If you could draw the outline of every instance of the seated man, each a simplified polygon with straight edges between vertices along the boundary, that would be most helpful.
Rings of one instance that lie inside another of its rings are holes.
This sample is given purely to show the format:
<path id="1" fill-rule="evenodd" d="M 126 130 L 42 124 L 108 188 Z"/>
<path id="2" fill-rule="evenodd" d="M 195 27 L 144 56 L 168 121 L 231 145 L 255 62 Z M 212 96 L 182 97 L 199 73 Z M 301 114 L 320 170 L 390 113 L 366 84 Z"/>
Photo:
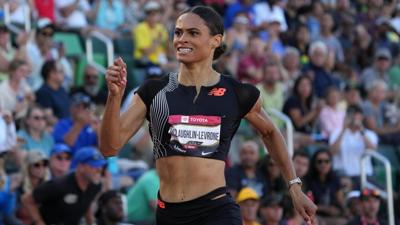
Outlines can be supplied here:
<path id="1" fill-rule="evenodd" d="M 63 119 L 58 122 L 55 126 L 53 135 L 56 143 L 63 143 L 67 145 L 71 148 L 73 156 L 77 149 L 84 147 L 97 146 L 97 133 L 99 120 L 94 116 L 93 111 L 93 104 L 88 96 L 81 93 L 77 93 L 71 97 L 71 104 L 70 108 L 71 116 L 70 118 Z"/>
<path id="2" fill-rule="evenodd" d="M 49 167 L 52 178 L 62 177 L 62 176 L 66 175 L 69 170 L 71 162 L 71 151 L 69 147 L 67 145 L 63 144 L 56 144 L 53 148 L 50 154 L 49 163 Z"/>
<path id="3" fill-rule="evenodd" d="M 101 176 L 103 169 L 107 162 L 96 148 L 88 147 L 80 149 L 73 159 L 72 167 L 74 171 L 65 176 L 45 182 L 32 191 L 25 194 L 22 199 L 23 204 L 27 207 L 30 215 L 34 224 L 61 224 L 76 225 L 80 224 L 80 221 L 85 214 L 86 224 L 93 224 L 94 220 L 94 216 L 91 209 L 92 204 L 97 195 L 101 190 Z"/>

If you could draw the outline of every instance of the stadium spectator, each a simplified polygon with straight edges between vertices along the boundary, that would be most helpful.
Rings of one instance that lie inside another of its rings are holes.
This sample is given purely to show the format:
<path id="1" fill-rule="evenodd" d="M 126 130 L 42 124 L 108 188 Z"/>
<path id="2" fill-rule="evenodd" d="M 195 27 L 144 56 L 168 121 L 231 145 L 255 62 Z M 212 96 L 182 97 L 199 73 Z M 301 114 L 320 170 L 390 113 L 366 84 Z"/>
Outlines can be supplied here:
<path id="1" fill-rule="evenodd" d="M 3 154 L 11 150 L 15 150 L 17 146 L 17 136 L 16 131 L 15 122 L 11 113 L 7 111 L 2 110 L 0 106 L 0 154 Z"/>
<path id="2" fill-rule="evenodd" d="M 315 40 L 320 34 L 321 27 L 321 23 L 323 16 L 325 12 L 323 5 L 320 1 L 313 1 L 311 5 L 311 11 L 307 17 L 306 22 L 308 28 L 310 32 L 310 34 L 311 40 Z"/>
<path id="3" fill-rule="evenodd" d="M 29 67 L 27 62 L 17 59 L 12 61 L 9 65 L 9 78 L 1 83 L 0 84 L 0 93 L 2 93 L 0 96 L 0 106 L 3 110 L 13 112 L 18 119 L 25 115 L 29 104 L 35 100 L 35 96 L 31 89 L 26 80 L 29 72 Z"/>
<path id="4" fill-rule="evenodd" d="M 87 0 L 55 0 L 55 7 L 56 23 L 61 27 L 65 29 L 81 29 L 83 30 L 88 27 L 89 24 L 85 13 L 89 12 L 91 8 Z"/>
<path id="5" fill-rule="evenodd" d="M 10 44 L 11 40 L 10 37 L 11 37 L 9 28 L 5 24 L 0 24 L 0 81 L 2 81 L 8 77 L 9 67 L 11 61 L 17 59 L 28 62 L 26 51 L 26 45 L 29 38 L 29 34 L 24 32 L 18 34 L 15 41 L 19 48 L 16 48 Z"/>
<path id="6" fill-rule="evenodd" d="M 55 0 L 45 0 L 47 1 L 39 0 L 32 0 L 34 1 L 29 1 L 32 8 L 33 14 L 34 17 L 41 18 L 48 18 L 53 23 L 55 23 Z"/>
<path id="7" fill-rule="evenodd" d="M 261 171 L 257 167 L 257 163 L 259 159 L 259 148 L 258 144 L 254 141 L 245 141 L 241 146 L 239 150 L 239 156 L 240 160 L 239 164 L 232 167 L 226 170 L 226 181 L 228 189 L 232 196 L 236 197 L 238 192 L 245 187 L 249 187 L 256 191 L 259 196 L 264 195 L 265 181 Z"/>
<path id="8" fill-rule="evenodd" d="M 302 151 L 295 151 L 292 157 L 294 166 L 296 173 L 296 175 L 300 177 L 300 178 L 304 178 L 307 174 L 309 169 L 310 159 L 307 153 Z"/>
<path id="9" fill-rule="evenodd" d="M 347 193 L 346 200 L 346 210 L 345 214 L 348 221 L 351 221 L 357 217 L 361 215 L 362 212 L 360 194 L 361 194 L 359 190 L 354 190 Z"/>
<path id="10" fill-rule="evenodd" d="M 227 9 L 225 10 L 224 21 L 224 25 L 225 29 L 229 29 L 232 25 L 234 21 L 235 16 L 239 13 L 245 13 L 248 18 L 251 19 L 250 24 L 252 26 L 254 26 L 254 14 L 255 16 L 254 7 L 254 0 L 238 0 L 228 5 Z"/>
<path id="11" fill-rule="evenodd" d="M 236 73 L 238 69 L 238 63 L 241 55 L 245 52 L 247 47 L 249 43 L 250 34 L 251 30 L 249 26 L 250 25 L 250 21 L 245 13 L 238 13 L 235 17 L 234 21 L 233 26 L 226 31 L 226 40 L 225 42 L 227 46 L 228 50 L 232 56 L 228 66 L 230 70 L 234 72 L 236 78 Z"/>
<path id="12" fill-rule="evenodd" d="M 313 91 L 312 82 L 311 78 L 306 75 L 302 75 L 296 79 L 293 89 L 290 96 L 286 100 L 283 107 L 283 113 L 289 116 L 294 126 L 296 133 L 296 140 L 298 140 L 298 147 L 295 149 L 314 143 L 313 139 L 311 138 L 311 134 L 313 131 L 314 124 L 318 117 L 323 105 L 321 102 L 316 103 L 313 95 Z"/>
<path id="13" fill-rule="evenodd" d="M 266 45 L 259 37 L 255 36 L 251 36 L 249 40 L 249 44 L 247 50 L 239 60 L 237 75 L 237 77 L 240 81 L 255 84 L 257 84 L 262 81 L 263 77 L 263 66 L 266 62 L 267 58 L 266 51 Z"/>
<path id="14" fill-rule="evenodd" d="M 354 30 L 355 34 L 355 37 L 352 44 L 353 44 L 352 48 L 353 48 L 352 52 L 356 61 L 353 65 L 357 70 L 363 70 L 373 64 L 374 48 L 374 41 L 370 33 L 367 31 L 365 26 L 361 24 L 357 24 L 359 25 L 356 25 Z"/>
<path id="15" fill-rule="evenodd" d="M 335 25 L 331 14 L 327 13 L 325 13 L 322 17 L 320 21 L 320 33 L 316 40 L 322 41 L 326 46 L 329 52 L 333 52 L 336 59 L 336 61 L 340 63 L 344 61 L 344 55 L 342 47 L 338 39 L 334 34 L 333 32 L 334 26 Z"/>
<path id="16" fill-rule="evenodd" d="M 22 128 L 17 133 L 18 137 L 22 143 L 21 147 L 23 150 L 30 151 L 34 149 L 41 151 L 48 157 L 52 148 L 53 148 L 54 142 L 53 136 L 45 130 L 46 128 L 46 120 L 45 116 L 44 111 L 40 106 L 36 105 L 31 105 L 28 109 L 24 121 Z"/>
<path id="17" fill-rule="evenodd" d="M 94 216 L 92 211 L 91 206 L 95 198 L 101 191 L 101 174 L 106 162 L 103 157 L 96 148 L 89 147 L 80 149 L 73 159 L 72 167 L 74 171 L 65 176 L 51 180 L 41 185 L 31 192 L 24 195 L 22 201 L 24 205 L 28 210 L 32 220 L 36 224 L 40 225 L 47 224 L 59 224 L 78 225 L 81 219 L 85 216 L 86 224 L 93 224 L 94 220 Z"/>
<path id="18" fill-rule="evenodd" d="M 343 218 L 342 219 L 343 213 L 342 213 L 344 201 L 343 193 L 341 191 L 340 181 L 339 178 L 333 170 L 332 165 L 332 157 L 329 151 L 325 149 L 321 149 L 315 152 L 311 160 L 309 173 L 307 174 L 306 181 L 307 187 L 310 191 L 310 193 L 315 203 L 318 207 L 317 211 L 317 215 L 327 224 L 343 224 L 347 221 Z"/>
<path id="19" fill-rule="evenodd" d="M 263 101 L 263 106 L 264 110 L 274 109 L 280 111 L 281 111 L 284 103 L 284 96 L 285 88 L 282 82 L 280 82 L 281 78 L 282 77 L 277 63 L 271 61 L 267 63 L 263 66 L 263 81 L 256 86 L 260 90 L 260 94 Z M 282 121 L 276 118 L 272 118 L 272 120 L 280 129 L 283 125 Z"/>
<path id="20" fill-rule="evenodd" d="M 301 75 L 301 70 L 300 53 L 298 49 L 294 47 L 287 47 L 282 57 L 282 64 L 283 68 L 282 79 L 283 80 L 286 87 L 284 87 L 288 90 L 293 88 L 294 81 Z M 287 94 L 284 96 L 286 97 L 289 95 Z"/>
<path id="21" fill-rule="evenodd" d="M 310 63 L 303 68 L 303 72 L 311 77 L 313 81 L 313 87 L 316 97 L 322 98 L 325 90 L 330 86 L 336 85 L 336 82 L 332 76 L 328 71 L 326 67 L 329 61 L 330 57 L 330 53 L 325 43 L 320 41 L 316 41 L 311 44 L 309 51 Z"/>
<path id="22" fill-rule="evenodd" d="M 39 89 L 46 80 L 41 76 L 41 71 L 44 63 L 49 60 L 55 60 L 61 65 L 60 69 L 63 73 L 63 79 L 61 83 L 63 84 L 64 88 L 68 89 L 71 85 L 73 80 L 73 76 L 72 69 L 71 65 L 65 56 L 65 50 L 63 45 L 55 42 L 53 38 L 55 30 L 54 24 L 47 18 L 42 18 L 37 21 L 37 25 L 34 39 L 28 42 L 27 47 L 27 56 L 31 64 L 31 73 L 28 77 L 28 82 L 34 91 Z"/>
<path id="23" fill-rule="evenodd" d="M 260 27 L 264 27 L 264 26 L 268 27 L 272 20 L 276 20 L 276 22 L 280 25 L 278 29 L 282 32 L 283 32 L 287 31 L 288 27 L 286 21 L 284 10 L 282 7 L 281 2 L 276 0 L 272 0 L 274 1 L 262 2 L 258 2 L 254 4 L 254 13 L 255 26 Z"/>
<path id="24" fill-rule="evenodd" d="M 263 196 L 268 195 L 272 193 L 282 194 L 286 192 L 287 190 L 287 186 L 284 180 L 280 170 L 276 162 L 272 159 L 270 155 L 267 155 L 260 161 L 259 165 L 259 169 L 264 178 L 265 182 L 264 188 L 262 197 Z"/>
<path id="25" fill-rule="evenodd" d="M 48 158 L 42 151 L 36 150 L 32 150 L 26 155 L 25 162 L 22 169 L 23 181 L 21 185 L 18 189 L 18 193 L 19 197 L 25 193 L 32 192 L 36 187 L 50 179 L 50 173 L 48 167 Z M 33 222 L 30 218 L 27 209 L 24 205 L 19 202 L 19 206 L 17 210 L 17 217 L 25 224 L 30 224 Z"/>
<path id="26" fill-rule="evenodd" d="M 346 85 L 345 89 L 344 90 L 344 105 L 341 107 L 345 109 L 350 105 L 355 105 L 362 106 L 362 99 L 359 85 L 349 83 L 351 84 Z"/>
<path id="27" fill-rule="evenodd" d="M 260 225 L 257 221 L 257 214 L 259 206 L 259 200 L 260 198 L 256 191 L 249 187 L 244 187 L 244 188 L 240 190 L 236 198 L 236 201 L 240 207 L 241 216 L 243 221 L 243 225 Z"/>
<path id="28" fill-rule="evenodd" d="M 50 154 L 49 163 L 49 167 L 52 178 L 53 179 L 64 176 L 68 173 L 70 167 L 72 154 L 70 149 L 67 145 L 63 144 L 56 144 L 52 149 Z"/>
<path id="29" fill-rule="evenodd" d="M 378 217 L 378 213 L 380 208 L 381 200 L 381 196 L 379 191 L 374 189 L 363 189 L 360 196 L 361 202 L 361 215 L 355 218 L 346 225 L 350 225 L 371 224 L 377 224 L 382 225 L 386 224 L 384 220 Z"/>
<path id="30" fill-rule="evenodd" d="M 400 145 L 400 139 L 398 138 L 400 131 L 400 121 L 397 117 L 399 116 L 394 113 L 394 115 L 390 115 L 390 105 L 386 98 L 387 94 L 387 84 L 382 80 L 374 80 L 367 88 L 368 96 L 366 100 L 363 105 L 363 109 L 366 121 L 366 127 L 371 130 L 377 133 L 380 140 L 380 144 L 396 145 Z"/>
<path id="31" fill-rule="evenodd" d="M 161 18 L 161 6 L 158 2 L 154 1 L 148 1 L 143 8 L 146 15 L 144 21 L 139 23 L 133 28 L 132 32 L 135 49 L 134 50 L 134 57 L 137 61 L 137 66 L 145 68 L 158 67 L 167 64 L 168 62 L 167 56 L 168 52 L 168 34 L 165 25 L 162 24 L 160 20 Z"/>
<path id="32" fill-rule="evenodd" d="M 84 94 L 80 93 L 75 93 L 71 98 L 71 105 L 70 107 L 71 117 L 60 120 L 58 122 L 55 126 L 53 135 L 56 143 L 63 143 L 67 145 L 71 148 L 73 156 L 77 150 L 83 147 L 97 146 L 97 134 L 98 130 L 99 120 L 94 114 L 94 106 L 90 99 L 90 97 Z"/>
<path id="33" fill-rule="evenodd" d="M 45 83 L 44 83 L 36 93 L 37 98 L 36 99 L 38 104 L 47 109 L 48 108 L 52 109 L 55 116 L 60 119 L 67 118 L 70 114 L 69 109 L 70 101 L 69 97 L 66 91 L 62 86 L 63 78 L 63 74 L 62 69 L 60 64 L 53 60 L 49 60 L 44 63 L 41 70 L 41 74 Z"/>
<path id="34" fill-rule="evenodd" d="M 127 197 L 128 212 L 127 216 L 129 221 L 136 225 L 154 225 L 156 217 L 157 201 L 157 192 L 159 188 L 159 178 L 157 173 L 155 169 L 151 169 L 141 176 L 134 185 L 128 192 Z"/>
<path id="35" fill-rule="evenodd" d="M 363 71 L 362 75 L 361 76 L 361 81 L 364 88 L 365 89 L 370 86 L 373 81 L 376 80 L 383 80 L 386 82 L 390 81 L 389 80 L 389 76 L 388 72 L 390 68 L 391 64 L 392 58 L 391 54 L 389 50 L 385 48 L 381 48 L 383 49 L 378 49 L 374 57 L 374 61 L 373 66 L 369 67 Z"/>
<path id="36" fill-rule="evenodd" d="M 124 211 L 122 197 L 117 191 L 113 190 L 105 192 L 99 197 L 97 203 L 96 219 L 97 225 L 129 225 L 126 223 L 120 223 L 124 218 Z"/>
<path id="37" fill-rule="evenodd" d="M 301 65 L 307 65 L 309 62 L 309 57 L 308 55 L 310 43 L 310 32 L 308 27 L 304 24 L 299 24 L 294 33 L 294 36 L 291 45 L 299 51 L 300 55 L 300 61 Z"/>
<path id="38" fill-rule="evenodd" d="M 121 29 L 124 22 L 124 6 L 122 0 L 99 0 L 94 2 L 93 8 L 94 8 L 95 22 L 95 26 L 104 34 L 113 39 L 121 37 Z"/>
<path id="39" fill-rule="evenodd" d="M 72 88 L 70 94 L 71 95 L 72 95 L 79 92 L 83 93 L 89 96 L 93 102 L 97 105 L 104 105 L 107 99 L 107 91 L 103 90 L 101 86 L 100 85 L 100 77 L 99 73 L 93 66 L 87 65 L 84 71 L 83 80 L 83 86 L 79 87 Z"/>
<path id="40" fill-rule="evenodd" d="M 341 96 L 338 88 L 334 86 L 328 87 L 325 91 L 325 100 L 326 104 L 323 106 L 319 115 L 319 122 L 322 135 L 328 139 L 331 134 L 336 130 L 342 129 L 343 124 L 345 116 L 345 111 L 338 106 Z"/>
<path id="41" fill-rule="evenodd" d="M 11 175 L 6 173 L 4 166 L 6 153 L 1 151 L 0 156 L 0 225 L 11 224 L 18 224 L 18 221 L 14 217 L 15 212 L 16 208 L 17 198 L 17 188 L 21 185 L 22 178 L 19 174 L 15 174 Z"/>
<path id="42" fill-rule="evenodd" d="M 333 156 L 333 167 L 339 174 L 353 178 L 352 179 L 356 184 L 355 188 L 359 187 L 359 178 L 361 174 L 360 165 L 353 163 L 360 161 L 363 154 L 368 151 L 377 149 L 378 139 L 377 135 L 372 131 L 364 128 L 363 121 L 364 123 L 364 115 L 361 107 L 356 105 L 352 105 L 347 108 L 346 117 L 342 128 L 337 129 L 330 135 L 329 142 L 331 146 L 330 150 Z M 371 175 L 372 171 L 372 165 L 370 161 L 366 168 L 366 172 Z"/>
<path id="43" fill-rule="evenodd" d="M 283 225 L 287 224 L 286 221 L 283 221 L 283 213 L 284 211 L 282 197 L 281 195 L 274 193 L 272 193 L 267 195 L 262 199 L 261 200 L 260 208 L 259 210 L 262 223 L 260 224 L 265 225 Z"/>

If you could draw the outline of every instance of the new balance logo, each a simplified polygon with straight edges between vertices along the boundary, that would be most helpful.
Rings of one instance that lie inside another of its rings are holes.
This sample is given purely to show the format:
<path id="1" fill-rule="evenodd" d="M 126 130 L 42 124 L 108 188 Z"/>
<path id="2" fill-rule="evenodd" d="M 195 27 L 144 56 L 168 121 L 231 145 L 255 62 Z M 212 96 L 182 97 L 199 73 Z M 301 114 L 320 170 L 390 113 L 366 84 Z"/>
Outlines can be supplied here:
<path id="1" fill-rule="evenodd" d="M 226 90 L 225 88 L 213 88 L 208 94 L 208 95 L 217 96 L 223 96 L 225 94 Z"/>

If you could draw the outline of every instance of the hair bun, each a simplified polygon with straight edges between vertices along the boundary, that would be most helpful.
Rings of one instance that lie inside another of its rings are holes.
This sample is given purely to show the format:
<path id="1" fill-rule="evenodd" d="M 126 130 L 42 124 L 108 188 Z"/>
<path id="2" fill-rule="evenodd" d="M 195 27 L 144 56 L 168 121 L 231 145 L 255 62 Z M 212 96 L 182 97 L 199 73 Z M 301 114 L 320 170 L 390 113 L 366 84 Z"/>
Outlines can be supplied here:
<path id="1" fill-rule="evenodd" d="M 213 60 L 216 60 L 222 55 L 226 52 L 227 47 L 225 43 L 221 43 L 221 45 L 215 49 L 213 57 Z"/>

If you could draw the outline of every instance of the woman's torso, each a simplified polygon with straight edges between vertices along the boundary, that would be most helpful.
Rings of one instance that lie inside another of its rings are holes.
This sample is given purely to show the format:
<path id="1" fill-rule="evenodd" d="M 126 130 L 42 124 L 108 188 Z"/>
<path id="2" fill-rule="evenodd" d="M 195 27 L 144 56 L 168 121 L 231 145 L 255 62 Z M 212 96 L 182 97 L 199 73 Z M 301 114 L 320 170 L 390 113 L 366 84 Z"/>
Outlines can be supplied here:
<path id="1" fill-rule="evenodd" d="M 251 108 L 258 98 L 258 91 L 255 87 L 241 84 L 223 75 L 217 84 L 207 87 L 202 86 L 198 95 L 194 86 L 183 86 L 178 83 L 177 74 L 171 74 L 170 76 L 147 82 L 137 92 L 146 105 L 150 131 L 154 145 L 154 152 L 157 168 L 160 178 L 160 193 L 165 202 L 178 202 L 190 200 L 203 195 L 221 186 L 225 186 L 224 169 L 225 165 L 224 161 L 227 155 L 230 146 L 230 142 L 239 125 L 241 119 Z"/>

